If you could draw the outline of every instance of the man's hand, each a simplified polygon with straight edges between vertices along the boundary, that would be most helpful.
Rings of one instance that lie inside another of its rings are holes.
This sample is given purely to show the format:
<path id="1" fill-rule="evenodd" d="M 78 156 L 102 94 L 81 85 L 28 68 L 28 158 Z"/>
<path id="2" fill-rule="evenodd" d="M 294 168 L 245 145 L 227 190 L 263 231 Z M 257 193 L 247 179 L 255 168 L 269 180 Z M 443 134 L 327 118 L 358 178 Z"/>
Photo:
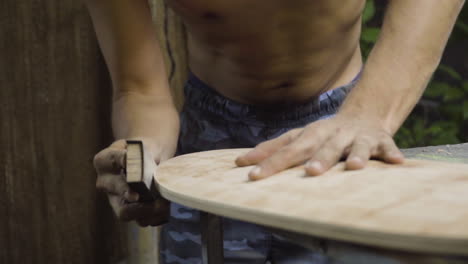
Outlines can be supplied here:
<path id="1" fill-rule="evenodd" d="M 236 165 L 241 166 L 257 165 L 249 174 L 250 180 L 257 180 L 265 178 L 288 168 L 305 163 L 306 173 L 314 176 L 322 174 L 338 163 L 341 158 L 346 157 L 346 168 L 352 170 L 363 168 L 371 157 L 390 163 L 401 163 L 404 159 L 403 155 L 395 144 L 390 134 L 370 120 L 359 120 L 338 115 L 333 118 L 312 123 L 303 128 L 292 130 L 275 139 L 261 143 L 252 150 L 244 155 L 237 158 Z"/>
<path id="2" fill-rule="evenodd" d="M 131 191 L 125 179 L 124 171 L 126 155 L 126 140 L 118 140 L 105 149 L 98 153 L 94 158 L 94 165 L 98 174 L 96 184 L 97 188 L 107 193 L 109 201 L 116 215 L 119 220 L 127 221 L 136 220 L 140 226 L 147 226 L 149 225 L 156 226 L 166 222 L 169 214 L 169 202 L 161 198 L 152 203 L 143 203 L 137 202 L 139 198 L 137 193 Z M 158 161 L 160 155 L 155 150 L 154 144 L 151 144 L 149 140 L 143 140 L 146 153 L 152 156 L 154 161 Z"/>

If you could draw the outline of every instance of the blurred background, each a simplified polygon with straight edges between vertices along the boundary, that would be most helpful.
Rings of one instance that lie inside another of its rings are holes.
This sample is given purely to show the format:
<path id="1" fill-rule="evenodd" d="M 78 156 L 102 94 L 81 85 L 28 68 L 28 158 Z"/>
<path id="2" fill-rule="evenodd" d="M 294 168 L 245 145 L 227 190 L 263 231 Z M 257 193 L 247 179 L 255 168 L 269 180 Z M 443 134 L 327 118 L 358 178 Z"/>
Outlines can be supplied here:
<path id="1" fill-rule="evenodd" d="M 111 89 L 107 71 L 99 51 L 87 11 L 81 1 L 67 0 L 33 0 L 25 1 L 1 0 L 0 6 L 0 263 L 100 263 L 156 263 L 157 252 L 155 248 L 157 229 L 140 229 L 135 226 L 118 223 L 113 216 L 104 195 L 95 191 L 95 174 L 92 164 L 93 155 L 112 142 L 110 127 L 110 109 Z M 395 138 L 401 148 L 468 142 L 468 7 L 466 4 L 451 37 L 442 61 L 423 97 Z M 162 1 L 150 0 L 156 33 L 166 54 L 166 65 L 172 89 L 178 106 L 182 103 L 181 89 L 187 72 L 184 27 Z M 368 0 L 363 19 L 362 48 L 366 56 L 377 39 L 386 1 Z"/>
<path id="2" fill-rule="evenodd" d="M 465 4 L 452 33 L 441 62 L 422 98 L 395 137 L 398 146 L 402 148 L 418 147 L 423 146 L 461 143 L 468 142 L 468 5 Z M 387 2 L 383 0 L 368 0 L 363 17 L 364 26 L 361 38 L 361 44 L 364 56 L 368 55 L 379 34 L 383 16 Z"/>

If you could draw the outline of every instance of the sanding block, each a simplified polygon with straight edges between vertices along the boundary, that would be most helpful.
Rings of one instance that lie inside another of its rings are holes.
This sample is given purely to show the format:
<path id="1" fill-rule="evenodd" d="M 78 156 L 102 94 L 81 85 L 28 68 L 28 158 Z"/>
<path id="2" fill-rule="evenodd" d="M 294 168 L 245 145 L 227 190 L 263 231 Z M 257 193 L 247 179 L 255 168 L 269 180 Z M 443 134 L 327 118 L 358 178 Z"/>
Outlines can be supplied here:
<path id="1" fill-rule="evenodd" d="M 143 142 L 138 140 L 127 140 L 126 169 L 126 181 L 129 186 L 131 190 L 139 194 L 139 202 L 151 202 L 155 200 L 159 195 L 156 186 L 153 175 L 155 167 L 156 166 L 153 160 L 145 155 L 143 146 Z"/>

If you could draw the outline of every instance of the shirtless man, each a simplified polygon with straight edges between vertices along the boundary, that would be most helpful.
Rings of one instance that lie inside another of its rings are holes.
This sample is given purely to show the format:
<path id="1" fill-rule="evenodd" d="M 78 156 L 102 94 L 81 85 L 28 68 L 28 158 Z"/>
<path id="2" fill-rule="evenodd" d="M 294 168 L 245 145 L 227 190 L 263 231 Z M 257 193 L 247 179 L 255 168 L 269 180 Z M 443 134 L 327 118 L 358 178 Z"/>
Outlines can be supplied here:
<path id="1" fill-rule="evenodd" d="M 186 101 L 180 120 L 172 101 L 161 54 L 152 24 L 148 3 L 143 0 L 86 0 L 113 83 L 113 130 L 117 141 L 96 155 L 95 164 L 98 174 L 97 187 L 108 192 L 110 203 L 121 220 L 135 220 L 143 226 L 161 224 L 168 212 L 168 202 L 162 200 L 150 205 L 137 203 L 138 195 L 131 192 L 119 174 L 125 155 L 125 139 L 141 138 L 157 163 L 178 154 L 220 148 L 255 147 L 252 151 L 236 159 L 238 166 L 256 165 L 249 175 L 252 180 L 258 180 L 295 165 L 305 163 L 305 171 L 312 176 L 322 174 L 344 157 L 348 169 L 362 169 L 371 157 L 391 163 L 400 163 L 404 158 L 391 139 L 418 100 L 439 62 L 445 45 L 464 0 L 393 0 L 389 2 L 380 38 L 364 66 L 359 45 L 361 17 L 366 0 L 166 0 L 168 5 L 183 18 L 188 33 L 189 65 L 192 73 L 185 88 Z M 327 263 L 327 257 L 310 251 L 252 224 L 225 219 L 225 263 L 263 263 L 267 260 L 277 263 Z M 163 263 L 200 263 L 199 211 L 171 203 L 169 222 L 163 228 L 161 257 Z"/>

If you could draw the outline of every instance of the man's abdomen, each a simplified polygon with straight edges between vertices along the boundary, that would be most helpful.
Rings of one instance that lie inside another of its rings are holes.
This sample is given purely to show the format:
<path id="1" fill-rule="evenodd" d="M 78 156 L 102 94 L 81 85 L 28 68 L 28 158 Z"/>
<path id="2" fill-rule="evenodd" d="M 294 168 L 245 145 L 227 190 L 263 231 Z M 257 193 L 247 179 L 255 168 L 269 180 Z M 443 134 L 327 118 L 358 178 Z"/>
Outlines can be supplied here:
<path id="1" fill-rule="evenodd" d="M 362 62 L 359 48 L 360 20 L 365 0 L 342 1 L 338 0 L 319 0 L 315 1 L 303 0 L 290 1 L 284 0 L 241 0 L 237 1 L 219 0 L 166 0 L 182 18 L 187 27 L 190 68 L 198 77 L 225 96 L 243 103 L 264 104 L 283 102 L 298 102 L 306 100 L 323 92 L 351 81 L 361 69 Z"/>

